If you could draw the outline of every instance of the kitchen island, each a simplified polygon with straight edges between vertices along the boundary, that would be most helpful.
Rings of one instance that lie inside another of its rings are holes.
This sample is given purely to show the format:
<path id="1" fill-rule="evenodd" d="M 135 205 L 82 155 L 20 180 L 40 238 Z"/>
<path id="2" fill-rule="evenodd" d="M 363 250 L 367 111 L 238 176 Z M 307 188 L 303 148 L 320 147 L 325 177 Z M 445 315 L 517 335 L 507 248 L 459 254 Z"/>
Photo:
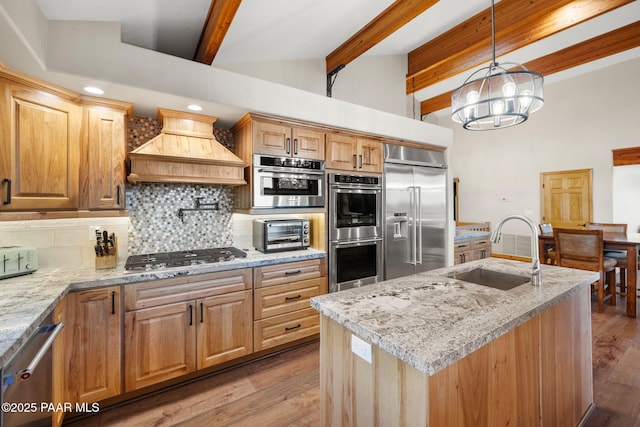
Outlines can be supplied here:
<path id="1" fill-rule="evenodd" d="M 558 425 L 577 425 L 593 403 L 591 353 L 590 284 L 598 278 L 598 273 L 542 265 L 542 287 L 534 287 L 527 283 L 507 291 L 457 280 L 450 276 L 478 268 L 527 277 L 528 263 L 491 258 L 396 279 L 360 288 L 313 298 L 311 303 L 321 314 L 321 405 L 323 425 L 427 425 L 431 426 Z"/>

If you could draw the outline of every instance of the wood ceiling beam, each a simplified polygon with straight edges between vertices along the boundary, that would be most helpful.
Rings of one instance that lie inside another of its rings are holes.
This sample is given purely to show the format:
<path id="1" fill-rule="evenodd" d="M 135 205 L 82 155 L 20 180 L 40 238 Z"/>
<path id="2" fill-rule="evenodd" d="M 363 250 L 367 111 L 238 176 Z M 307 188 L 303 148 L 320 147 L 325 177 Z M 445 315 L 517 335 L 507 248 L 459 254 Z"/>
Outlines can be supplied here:
<path id="1" fill-rule="evenodd" d="M 211 65 L 218 51 L 236 13 L 242 0 L 212 0 L 196 51 L 194 60 L 208 65 Z"/>
<path id="2" fill-rule="evenodd" d="M 396 0 L 396 1 L 326 57 L 326 70 L 328 74 L 333 71 L 341 65 L 346 65 L 352 61 L 429 8 L 435 4 L 439 0 Z"/>
<path id="3" fill-rule="evenodd" d="M 546 76 L 634 48 L 640 47 L 640 21 L 636 22 L 582 42 L 530 61 L 522 65 L 545 76 Z M 421 115 L 447 108 L 451 106 L 451 97 L 453 90 L 421 102 Z"/>
<path id="4" fill-rule="evenodd" d="M 503 0 L 495 5 L 496 56 L 503 55 L 634 1 L 635 0 Z M 491 12 L 489 8 L 418 48 L 408 54 L 408 74 L 406 80 L 406 93 L 409 94 L 477 66 L 491 59 L 492 55 L 491 42 Z"/>

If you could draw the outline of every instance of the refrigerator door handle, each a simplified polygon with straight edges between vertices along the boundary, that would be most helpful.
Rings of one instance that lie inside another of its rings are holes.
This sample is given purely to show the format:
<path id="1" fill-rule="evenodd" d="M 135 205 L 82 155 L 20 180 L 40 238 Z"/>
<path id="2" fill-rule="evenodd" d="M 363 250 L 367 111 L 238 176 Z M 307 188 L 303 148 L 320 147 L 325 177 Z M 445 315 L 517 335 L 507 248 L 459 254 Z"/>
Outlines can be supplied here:
<path id="1" fill-rule="evenodd" d="M 412 187 L 408 187 L 409 192 L 410 204 L 409 209 L 410 215 L 412 219 L 412 224 L 410 224 L 412 229 L 409 233 L 410 235 L 410 243 L 409 241 L 410 249 L 410 257 L 409 264 L 416 265 L 417 248 L 416 247 L 416 208 L 415 191 L 415 187 L 411 186 Z"/>
<path id="2" fill-rule="evenodd" d="M 421 187 L 417 186 L 414 190 L 416 194 L 416 210 L 417 226 L 413 228 L 417 236 L 416 243 L 417 250 L 416 251 L 416 256 L 415 260 L 416 264 L 422 264 L 422 221 L 421 212 L 422 208 L 421 201 Z"/>

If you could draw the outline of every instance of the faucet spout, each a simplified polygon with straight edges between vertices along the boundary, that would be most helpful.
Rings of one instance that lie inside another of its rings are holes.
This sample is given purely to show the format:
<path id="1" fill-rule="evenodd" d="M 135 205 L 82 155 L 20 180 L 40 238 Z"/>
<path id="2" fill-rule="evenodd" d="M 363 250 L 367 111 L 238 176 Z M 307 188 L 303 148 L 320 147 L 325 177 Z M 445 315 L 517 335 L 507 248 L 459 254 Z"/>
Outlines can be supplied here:
<path id="1" fill-rule="evenodd" d="M 503 225 L 508 221 L 514 219 L 520 220 L 526 223 L 531 228 L 531 242 L 532 262 L 531 269 L 527 272 L 531 275 L 532 285 L 535 286 L 541 286 L 541 273 L 539 257 L 538 234 L 537 226 L 528 218 L 522 215 L 508 215 L 500 220 L 494 230 L 490 238 L 491 242 L 498 243 L 501 238 Z"/>

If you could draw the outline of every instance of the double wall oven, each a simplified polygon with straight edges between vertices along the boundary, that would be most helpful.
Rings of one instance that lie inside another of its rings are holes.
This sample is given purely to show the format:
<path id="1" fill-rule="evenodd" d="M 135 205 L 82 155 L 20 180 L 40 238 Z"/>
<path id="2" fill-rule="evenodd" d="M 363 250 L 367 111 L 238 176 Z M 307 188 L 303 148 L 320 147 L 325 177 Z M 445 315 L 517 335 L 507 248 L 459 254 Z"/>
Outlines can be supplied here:
<path id="1" fill-rule="evenodd" d="M 382 280 L 382 256 L 383 252 L 382 225 L 382 185 L 380 176 L 360 176 L 331 173 L 329 179 L 329 291 L 334 292 L 374 283 Z"/>

